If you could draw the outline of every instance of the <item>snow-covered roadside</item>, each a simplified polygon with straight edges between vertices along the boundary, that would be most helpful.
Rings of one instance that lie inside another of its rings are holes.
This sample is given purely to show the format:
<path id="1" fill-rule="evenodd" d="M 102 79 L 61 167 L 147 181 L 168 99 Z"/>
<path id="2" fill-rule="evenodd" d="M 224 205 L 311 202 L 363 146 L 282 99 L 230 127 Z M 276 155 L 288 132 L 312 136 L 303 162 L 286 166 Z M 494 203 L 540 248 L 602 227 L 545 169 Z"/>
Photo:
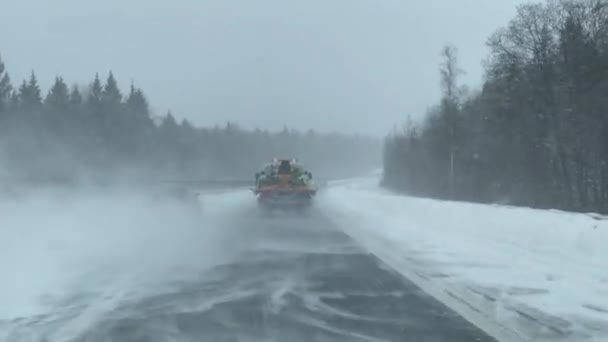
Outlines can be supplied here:
<path id="1" fill-rule="evenodd" d="M 334 184 L 319 199 L 337 224 L 371 251 L 392 266 L 408 274 L 415 273 L 465 300 L 484 316 L 498 322 L 533 340 L 608 341 L 608 222 L 589 215 L 550 211 L 431 200 L 394 195 L 379 188 L 371 180 Z"/>
<path id="2" fill-rule="evenodd" d="M 239 232 L 226 225 L 230 215 L 250 202 L 250 194 L 243 191 L 199 195 L 199 202 L 183 203 L 168 197 L 158 197 L 131 191 L 81 192 L 58 192 L 31 193 L 19 199 L 0 199 L 0 273 L 4 280 L 0 285 L 0 341 L 37 341 L 41 340 L 64 341 L 80 340 L 80 334 L 104 319 L 123 303 L 169 291 L 183 282 L 199 281 L 205 270 L 230 259 L 240 249 Z"/>

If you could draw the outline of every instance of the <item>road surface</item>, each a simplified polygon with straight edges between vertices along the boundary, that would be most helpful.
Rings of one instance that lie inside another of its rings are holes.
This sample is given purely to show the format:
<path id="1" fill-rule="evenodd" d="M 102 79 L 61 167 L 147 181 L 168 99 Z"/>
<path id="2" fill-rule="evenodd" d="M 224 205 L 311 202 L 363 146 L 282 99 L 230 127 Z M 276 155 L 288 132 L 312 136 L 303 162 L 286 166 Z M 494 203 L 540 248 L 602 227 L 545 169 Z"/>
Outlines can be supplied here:
<path id="1" fill-rule="evenodd" d="M 121 341 L 294 341 L 451 341 L 495 341 L 410 282 L 380 263 L 376 258 L 366 252 L 320 214 L 312 212 L 307 215 L 280 215 L 268 218 L 254 215 L 232 220 L 226 229 L 239 230 L 239 244 L 245 247 L 230 261 L 195 276 L 190 281 L 174 284 L 171 290 L 120 304 L 73 340 L 90 342 Z M 31 328 L 46 332 L 38 334 L 40 341 L 53 341 L 57 329 L 64 329 L 61 316 L 45 321 L 43 325 L 31 320 L 18 323 L 20 334 L 15 336 L 15 341 L 26 340 L 24 332 Z M 73 312 L 62 319 L 74 321 L 74 315 L 87 314 Z"/>

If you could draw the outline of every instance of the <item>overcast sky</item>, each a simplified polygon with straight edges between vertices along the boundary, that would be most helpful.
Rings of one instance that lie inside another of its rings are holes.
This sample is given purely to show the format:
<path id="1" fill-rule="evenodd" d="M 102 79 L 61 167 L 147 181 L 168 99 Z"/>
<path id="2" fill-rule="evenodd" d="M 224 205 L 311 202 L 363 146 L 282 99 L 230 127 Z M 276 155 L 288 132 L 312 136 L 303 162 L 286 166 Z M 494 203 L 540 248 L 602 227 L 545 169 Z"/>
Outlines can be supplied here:
<path id="1" fill-rule="evenodd" d="M 364 133 L 382 136 L 409 114 L 420 117 L 439 97 L 438 71 L 439 51 L 448 42 L 458 47 L 461 66 L 467 73 L 463 81 L 473 87 L 480 85 L 482 74 L 481 60 L 488 54 L 484 43 L 489 35 L 513 16 L 519 0 L 314 0 L 297 1 L 277 0 L 110 0 L 98 1 L 76 0 L 11 0 L 3 5 L 0 14 L 0 52 L 15 84 L 35 70 L 45 91 L 55 76 L 60 74 L 69 82 L 88 83 L 97 71 L 104 76 L 112 69 L 125 91 L 132 79 L 147 93 L 156 114 L 162 114 L 170 108 L 178 118 L 187 118 L 198 125 L 222 124 L 229 120 L 248 128 L 254 127 L 279 129 L 285 125 L 294 128 Z"/>

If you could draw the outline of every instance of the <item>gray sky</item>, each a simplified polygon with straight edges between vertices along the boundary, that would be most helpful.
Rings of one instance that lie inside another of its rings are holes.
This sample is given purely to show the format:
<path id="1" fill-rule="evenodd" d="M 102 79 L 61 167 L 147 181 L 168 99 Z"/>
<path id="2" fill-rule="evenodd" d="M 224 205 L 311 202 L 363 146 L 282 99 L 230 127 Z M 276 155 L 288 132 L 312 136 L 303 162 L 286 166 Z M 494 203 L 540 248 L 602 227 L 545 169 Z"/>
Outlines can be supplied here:
<path id="1" fill-rule="evenodd" d="M 458 47 L 461 66 L 467 73 L 462 81 L 473 87 L 480 85 L 482 74 L 481 60 L 488 54 L 484 42 L 494 30 L 508 22 L 521 0 L 312 0 L 298 1 L 276 0 L 107 0 L 103 1 L 69 0 L 10 0 L 0 12 L 0 51 L 15 84 L 35 70 L 45 91 L 55 76 L 60 74 L 69 82 L 88 83 L 97 71 L 104 77 L 112 69 L 125 90 L 132 79 L 146 92 L 156 113 L 162 114 L 171 107 L 177 117 L 190 119 L 196 125 L 211 125 L 234 121 L 247 128 L 255 127 L 277 129 L 284 126 L 383 135 L 409 114 L 419 118 L 439 97 L 438 71 L 439 51 L 448 42 Z"/>

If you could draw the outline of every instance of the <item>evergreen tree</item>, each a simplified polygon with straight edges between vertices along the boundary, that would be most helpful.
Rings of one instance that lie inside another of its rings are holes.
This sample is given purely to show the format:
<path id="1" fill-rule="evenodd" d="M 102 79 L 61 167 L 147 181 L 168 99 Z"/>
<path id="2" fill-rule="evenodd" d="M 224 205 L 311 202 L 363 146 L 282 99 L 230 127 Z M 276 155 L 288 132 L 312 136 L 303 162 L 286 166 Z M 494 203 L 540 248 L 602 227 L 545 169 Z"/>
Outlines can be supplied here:
<path id="1" fill-rule="evenodd" d="M 124 112 L 119 119 L 123 128 L 120 133 L 124 150 L 129 155 L 138 157 L 149 160 L 145 155 L 150 155 L 156 127 L 150 116 L 150 111 L 148 102 L 142 90 L 136 87 L 132 83 L 129 93 L 125 99 Z"/>
<path id="2" fill-rule="evenodd" d="M 183 131 L 188 132 L 190 133 L 194 131 L 194 126 L 186 119 L 182 119 L 181 124 L 180 122 L 180 127 L 182 130 Z"/>
<path id="3" fill-rule="evenodd" d="M 130 139 L 129 135 L 131 135 L 132 131 L 128 121 L 123 112 L 122 100 L 122 96 L 112 72 L 110 71 L 102 93 L 102 108 L 103 122 L 100 127 L 106 140 L 111 147 L 112 153 L 124 153 Z"/>
<path id="4" fill-rule="evenodd" d="M 78 169 L 101 178 L 115 167 L 146 167 L 154 177 L 163 172 L 177 172 L 177 176 L 199 177 L 206 173 L 207 177 L 249 177 L 254 168 L 279 155 L 287 157 L 301 157 L 301 160 L 312 161 L 309 166 L 323 175 L 322 168 L 335 170 L 335 164 L 350 170 L 369 165 L 367 155 L 373 155 L 373 144 L 360 138 L 311 132 L 306 135 L 293 130 L 272 133 L 266 130 L 246 131 L 230 121 L 224 127 L 213 129 L 198 129 L 184 118 L 178 122 L 170 111 L 156 123 L 152 120 L 150 106 L 144 92 L 133 85 L 124 100 L 113 74 L 109 74 L 105 86 L 97 73 L 86 92 L 81 93 L 77 87 L 69 89 L 62 77 L 57 77 L 42 102 L 40 89 L 34 73 L 17 89 L 12 89 L 7 73 L 1 64 L 0 87 L 2 103 L 2 118 L 0 145 L 9 142 L 7 153 L 13 166 L 24 176 L 32 175 L 47 181 L 50 176 L 73 177 L 71 170 Z"/>
<path id="5" fill-rule="evenodd" d="M 103 88 L 98 74 L 96 72 L 95 78 L 90 87 L 87 99 L 87 104 L 90 109 L 94 112 L 98 112 L 101 108 L 103 93 Z"/>
<path id="6" fill-rule="evenodd" d="M 126 106 L 129 114 L 134 120 L 134 121 L 144 125 L 145 126 L 149 126 L 153 124 L 150 117 L 150 113 L 149 104 L 142 90 L 135 87 L 132 83 L 129 94 L 126 100 Z"/>
<path id="7" fill-rule="evenodd" d="M 93 81 L 89 86 L 86 98 L 86 109 L 84 112 L 82 125 L 85 131 L 85 135 L 89 136 L 89 150 L 91 157 L 95 162 L 93 163 L 103 163 L 109 139 L 106 132 L 106 120 L 103 105 L 103 87 L 97 72 Z"/>
<path id="8" fill-rule="evenodd" d="M 26 99 L 24 102 L 26 105 L 31 104 L 32 107 L 40 107 L 42 104 L 42 93 L 36 77 L 33 71 L 28 82 L 29 95 L 29 99 Z"/>
<path id="9" fill-rule="evenodd" d="M 19 89 L 19 95 L 20 105 L 25 109 L 36 109 L 42 106 L 42 102 L 41 91 L 38 82 L 34 73 L 32 71 L 30 78 L 28 82 L 24 81 Z"/>
<path id="10" fill-rule="evenodd" d="M 18 106 L 20 107 L 23 105 L 24 99 L 28 97 L 29 96 L 28 93 L 29 91 L 27 81 L 23 80 L 19 88 L 18 89 L 17 97 L 16 97 L 18 100 Z"/>
<path id="11" fill-rule="evenodd" d="M 69 97 L 69 102 L 72 108 L 77 109 L 83 104 L 83 99 L 81 94 L 77 86 L 74 86 L 71 91 Z"/>
<path id="12" fill-rule="evenodd" d="M 120 107 L 122 100 L 122 95 L 120 91 L 116 80 L 112 72 L 110 71 L 105 85 L 103 89 L 102 98 L 104 105 L 109 109 L 113 109 L 115 110 Z"/>
<path id="13" fill-rule="evenodd" d="M 9 111 L 14 113 L 15 112 L 19 110 L 20 106 L 20 101 L 19 92 L 15 90 L 14 89 L 11 93 L 10 98 Z"/>
<path id="14" fill-rule="evenodd" d="M 178 163 L 179 165 L 182 161 L 178 160 L 179 152 L 178 142 L 179 138 L 179 127 L 172 113 L 169 111 L 163 118 L 159 128 L 159 138 L 161 158 L 165 164 Z M 177 165 L 169 166 L 173 173 L 175 172 Z"/>
<path id="15" fill-rule="evenodd" d="M 66 84 L 61 77 L 56 77 L 55 82 L 51 88 L 45 100 L 45 104 L 47 108 L 53 111 L 63 110 L 63 111 L 67 110 L 70 102 L 69 96 L 69 92 L 68 88 Z"/>
<path id="16" fill-rule="evenodd" d="M 8 111 L 10 104 L 10 100 L 12 89 L 11 81 L 7 71 L 5 70 L 5 66 L 0 55 L 0 113 Z"/>
<path id="17" fill-rule="evenodd" d="M 179 128 L 176 120 L 170 110 L 163 119 L 163 120 L 160 127 L 160 131 L 163 136 L 167 139 L 171 140 L 175 140 L 177 137 L 178 130 Z"/>

